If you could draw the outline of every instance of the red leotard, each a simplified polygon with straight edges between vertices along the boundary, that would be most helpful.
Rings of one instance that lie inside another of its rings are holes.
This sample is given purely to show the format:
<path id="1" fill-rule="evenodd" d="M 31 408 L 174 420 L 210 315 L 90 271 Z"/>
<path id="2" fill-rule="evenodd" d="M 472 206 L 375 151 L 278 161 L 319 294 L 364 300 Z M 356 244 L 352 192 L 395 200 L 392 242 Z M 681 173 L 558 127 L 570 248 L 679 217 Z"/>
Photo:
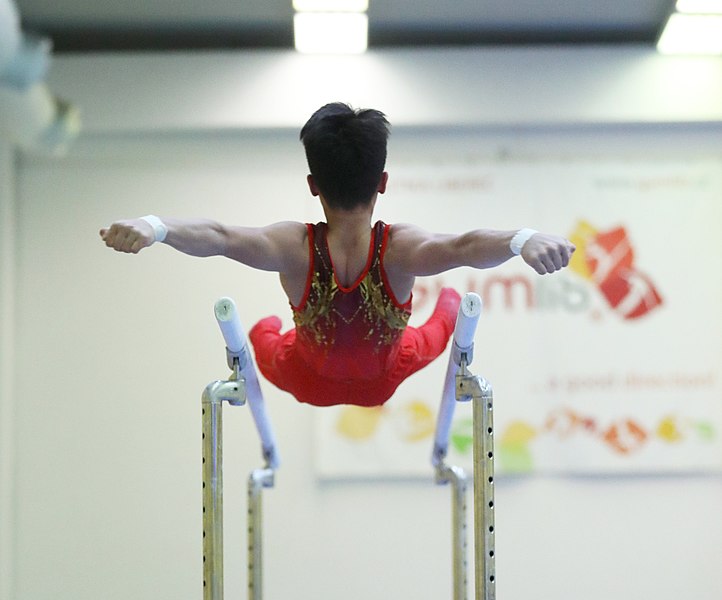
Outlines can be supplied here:
<path id="1" fill-rule="evenodd" d="M 341 404 L 375 406 L 385 403 L 404 379 L 425 366 L 442 353 L 453 331 L 460 298 L 457 292 L 449 288 L 442 289 L 432 316 L 419 328 L 407 327 L 411 311 L 411 296 L 405 304 L 399 303 L 388 284 L 383 262 L 390 226 L 380 221 L 373 227 L 367 262 L 363 271 L 350 287 L 344 287 L 336 279 L 326 237 L 326 223 L 307 224 L 309 244 L 309 269 L 305 293 L 298 306 L 291 305 L 296 328 L 280 334 L 281 322 L 278 317 L 268 317 L 258 322 L 249 333 L 261 373 L 276 386 L 292 394 L 301 402 L 322 406 Z"/>

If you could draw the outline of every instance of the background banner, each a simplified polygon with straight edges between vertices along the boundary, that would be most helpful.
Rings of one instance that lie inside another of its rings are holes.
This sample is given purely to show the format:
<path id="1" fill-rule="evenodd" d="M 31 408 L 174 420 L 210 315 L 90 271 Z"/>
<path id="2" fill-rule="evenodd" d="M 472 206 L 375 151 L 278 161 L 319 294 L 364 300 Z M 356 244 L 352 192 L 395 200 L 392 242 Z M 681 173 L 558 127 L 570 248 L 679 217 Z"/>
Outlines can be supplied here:
<path id="1" fill-rule="evenodd" d="M 479 293 L 484 301 L 471 371 L 488 379 L 494 385 L 496 464 L 499 473 L 678 473 L 719 471 L 722 467 L 722 251 L 722 162 L 718 160 L 644 162 L 555 160 L 485 162 L 451 158 L 442 163 L 391 165 L 388 192 L 378 200 L 377 217 L 391 223 L 409 220 L 431 231 L 458 232 L 476 228 L 513 229 L 528 227 L 568 237 L 578 246 L 571 267 L 555 275 L 539 276 L 518 257 L 491 270 L 458 269 L 436 277 L 417 279 L 412 325 L 425 321 L 442 285 Z M 406 381 L 383 408 L 341 407 L 317 411 L 316 461 L 318 474 L 322 478 L 431 476 L 430 457 L 434 427 L 449 350 L 435 363 Z M 448 463 L 471 468 L 471 406 L 457 405 Z"/>

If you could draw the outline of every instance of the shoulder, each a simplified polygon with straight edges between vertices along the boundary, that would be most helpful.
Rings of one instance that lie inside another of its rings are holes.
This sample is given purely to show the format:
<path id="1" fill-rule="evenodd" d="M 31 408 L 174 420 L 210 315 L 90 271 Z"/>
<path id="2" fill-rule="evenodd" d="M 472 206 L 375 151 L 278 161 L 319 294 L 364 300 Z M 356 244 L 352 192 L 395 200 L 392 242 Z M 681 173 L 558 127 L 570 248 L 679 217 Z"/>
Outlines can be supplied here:
<path id="1" fill-rule="evenodd" d="M 408 223 L 396 223 L 388 226 L 388 239 L 389 251 L 395 251 L 404 252 L 423 243 L 431 238 L 432 234 L 415 225 Z"/>
<path id="2" fill-rule="evenodd" d="M 286 252 L 292 251 L 298 247 L 307 244 L 309 227 L 304 223 L 293 221 L 283 221 L 268 225 L 262 228 L 264 236 L 276 246 Z"/>
<path id="3" fill-rule="evenodd" d="M 296 221 L 281 221 L 266 226 L 265 228 L 269 233 L 289 235 L 289 236 L 297 238 L 307 235 L 308 225 L 304 223 Z"/>
<path id="4" fill-rule="evenodd" d="M 392 272 L 397 271 L 404 272 L 408 270 L 407 262 L 409 257 L 425 238 L 424 231 L 420 228 L 414 225 L 407 223 L 395 223 L 387 226 L 386 241 L 384 252 L 384 259 L 386 270 Z"/>

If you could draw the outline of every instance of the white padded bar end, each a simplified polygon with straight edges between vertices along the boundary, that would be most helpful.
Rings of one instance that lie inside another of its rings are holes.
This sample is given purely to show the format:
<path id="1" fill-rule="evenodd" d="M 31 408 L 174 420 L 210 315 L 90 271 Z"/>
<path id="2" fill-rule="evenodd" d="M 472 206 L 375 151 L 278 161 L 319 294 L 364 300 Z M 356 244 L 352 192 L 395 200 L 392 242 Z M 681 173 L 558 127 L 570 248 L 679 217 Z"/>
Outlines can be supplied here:
<path id="1" fill-rule="evenodd" d="M 246 339 L 234 301 L 228 297 L 223 297 L 216 302 L 214 308 L 215 316 L 220 328 L 229 351 L 233 353 L 241 352 L 247 345 Z"/>
<path id="2" fill-rule="evenodd" d="M 454 336 L 455 343 L 461 348 L 468 348 L 473 342 L 477 323 L 481 313 L 482 305 L 481 297 L 477 294 L 472 292 L 467 292 L 462 298 L 455 327 Z"/>

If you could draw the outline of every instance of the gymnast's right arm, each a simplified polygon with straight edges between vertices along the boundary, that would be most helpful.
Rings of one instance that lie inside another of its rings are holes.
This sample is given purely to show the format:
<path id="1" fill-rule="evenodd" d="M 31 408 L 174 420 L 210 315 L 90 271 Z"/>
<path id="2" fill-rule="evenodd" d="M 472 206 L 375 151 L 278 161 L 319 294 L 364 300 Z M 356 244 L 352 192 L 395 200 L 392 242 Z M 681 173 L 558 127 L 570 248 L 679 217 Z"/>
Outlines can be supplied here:
<path id="1" fill-rule="evenodd" d="M 156 217 L 150 216 L 141 218 L 117 221 L 100 230 L 100 235 L 106 246 L 120 252 L 135 254 L 157 241 L 161 241 L 181 252 L 196 257 L 225 256 L 257 269 L 282 273 L 294 268 L 299 254 L 306 260 L 307 253 L 306 226 L 298 222 L 282 222 L 262 227 L 245 227 L 224 225 L 213 220 L 199 219 L 180 219 L 165 217 L 161 220 Z"/>

